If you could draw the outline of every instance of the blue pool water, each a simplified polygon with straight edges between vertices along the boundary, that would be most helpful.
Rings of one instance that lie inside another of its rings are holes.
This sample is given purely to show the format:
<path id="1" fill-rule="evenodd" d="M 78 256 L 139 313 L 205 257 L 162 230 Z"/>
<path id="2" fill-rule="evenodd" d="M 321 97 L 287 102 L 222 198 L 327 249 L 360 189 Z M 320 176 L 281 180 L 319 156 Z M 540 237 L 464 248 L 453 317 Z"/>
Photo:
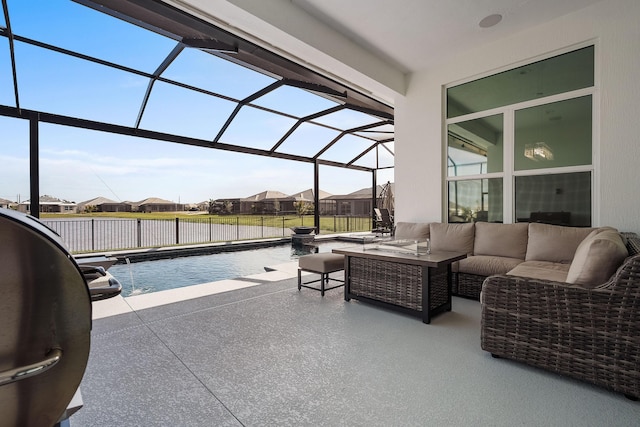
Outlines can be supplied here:
<path id="1" fill-rule="evenodd" d="M 129 296 L 228 279 L 232 279 L 254 274 L 265 272 L 265 267 L 292 261 L 303 255 L 316 251 L 313 247 L 301 248 L 294 248 L 289 244 L 256 249 L 195 256 L 189 256 L 167 259 L 113 265 L 108 271 L 119 280 L 123 287 L 122 296 Z M 353 243 L 334 241 L 316 242 L 318 252 L 330 252 L 335 248 L 354 245 Z"/>

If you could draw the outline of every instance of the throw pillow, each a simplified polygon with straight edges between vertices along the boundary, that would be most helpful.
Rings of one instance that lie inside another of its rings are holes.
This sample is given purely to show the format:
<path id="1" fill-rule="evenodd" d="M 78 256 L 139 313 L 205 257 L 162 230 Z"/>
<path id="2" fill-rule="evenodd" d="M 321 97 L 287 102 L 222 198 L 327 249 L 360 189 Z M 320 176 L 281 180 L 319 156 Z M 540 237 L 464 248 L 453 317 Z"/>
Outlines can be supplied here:
<path id="1" fill-rule="evenodd" d="M 628 252 L 619 233 L 611 230 L 604 231 L 594 230 L 591 234 L 581 242 L 576 251 L 575 256 L 570 266 L 567 276 L 567 283 L 576 284 L 586 287 L 592 288 L 606 282 L 621 264 L 628 255 Z"/>

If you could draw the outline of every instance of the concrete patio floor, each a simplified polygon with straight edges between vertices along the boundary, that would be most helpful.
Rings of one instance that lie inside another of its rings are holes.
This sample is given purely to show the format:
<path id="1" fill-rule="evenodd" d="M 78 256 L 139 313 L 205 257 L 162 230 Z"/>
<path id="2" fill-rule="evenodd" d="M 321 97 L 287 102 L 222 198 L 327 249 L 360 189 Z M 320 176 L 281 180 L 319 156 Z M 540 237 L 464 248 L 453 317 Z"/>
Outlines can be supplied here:
<path id="1" fill-rule="evenodd" d="M 609 391 L 503 359 L 494 359 L 480 348 L 480 303 L 454 297 L 453 310 L 436 317 L 426 326 L 419 319 L 356 301 L 344 302 L 342 288 L 328 291 L 324 298 L 310 289 L 297 290 L 294 262 L 268 273 L 161 295 L 115 299 L 94 303 L 91 355 L 81 387 L 84 407 L 70 418 L 71 426 L 365 426 L 618 426 L 639 425 L 640 404 Z"/>

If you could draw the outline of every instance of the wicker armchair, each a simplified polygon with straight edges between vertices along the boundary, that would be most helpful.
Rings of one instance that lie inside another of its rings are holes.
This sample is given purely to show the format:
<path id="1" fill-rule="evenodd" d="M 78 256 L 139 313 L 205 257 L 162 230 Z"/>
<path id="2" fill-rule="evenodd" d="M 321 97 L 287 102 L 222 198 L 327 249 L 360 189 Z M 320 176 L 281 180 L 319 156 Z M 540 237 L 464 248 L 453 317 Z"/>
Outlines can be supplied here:
<path id="1" fill-rule="evenodd" d="M 592 383 L 622 393 L 634 400 L 640 399 L 640 254 L 628 257 L 609 281 L 595 289 L 588 289 L 561 283 L 510 276 L 492 276 L 486 279 L 483 285 L 481 297 L 482 311 L 481 344 L 483 349 L 495 356 L 512 359 Z"/>

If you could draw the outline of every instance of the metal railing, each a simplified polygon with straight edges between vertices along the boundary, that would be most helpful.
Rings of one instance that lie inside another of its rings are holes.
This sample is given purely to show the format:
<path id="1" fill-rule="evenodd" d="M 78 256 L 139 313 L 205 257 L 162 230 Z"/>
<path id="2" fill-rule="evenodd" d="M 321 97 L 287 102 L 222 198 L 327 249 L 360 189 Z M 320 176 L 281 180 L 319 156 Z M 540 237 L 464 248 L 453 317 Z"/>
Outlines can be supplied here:
<path id="1" fill-rule="evenodd" d="M 68 250 L 73 253 L 124 250 L 137 248 L 195 244 L 284 237 L 292 235 L 291 227 L 301 225 L 313 225 L 313 217 L 245 216 L 208 216 L 203 218 L 147 219 L 91 218 L 68 218 L 60 219 L 48 218 L 40 220 L 46 225 L 60 235 Z M 367 216 L 321 216 L 321 233 L 359 232 L 371 230 L 372 220 Z"/>

